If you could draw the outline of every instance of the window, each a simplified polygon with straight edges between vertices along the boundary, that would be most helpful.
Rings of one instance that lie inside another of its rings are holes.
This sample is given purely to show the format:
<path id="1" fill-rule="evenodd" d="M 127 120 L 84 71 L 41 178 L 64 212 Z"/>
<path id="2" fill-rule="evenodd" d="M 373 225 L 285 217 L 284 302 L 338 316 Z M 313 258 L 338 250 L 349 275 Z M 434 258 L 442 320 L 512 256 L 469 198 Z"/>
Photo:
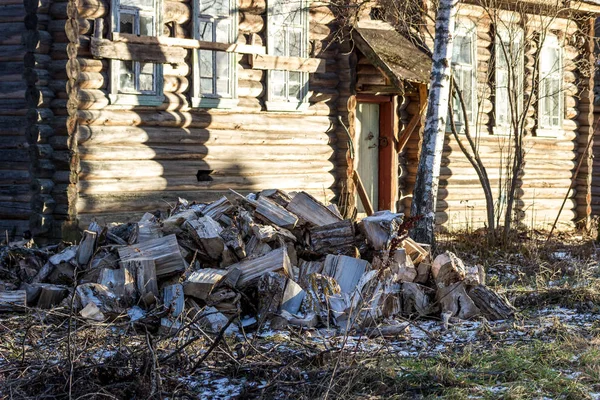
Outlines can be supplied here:
<path id="1" fill-rule="evenodd" d="M 111 60 L 111 102 L 116 103 L 155 105 L 161 104 L 163 100 L 162 91 L 162 65 L 153 63 L 133 61 Z M 125 33 L 146 36 L 157 36 L 160 24 L 157 11 L 157 0 L 112 0 L 112 28 L 113 32 Z"/>
<path id="2" fill-rule="evenodd" d="M 499 29 L 496 36 L 495 43 L 495 124 L 500 132 L 505 131 L 510 128 L 514 118 L 519 119 L 523 108 L 523 34 L 522 30 L 516 28 L 511 30 L 503 29 Z"/>
<path id="3" fill-rule="evenodd" d="M 556 37 L 548 35 L 544 40 L 540 54 L 539 65 L 539 119 L 538 123 L 541 130 L 552 130 L 562 128 L 563 110 L 562 87 L 562 50 Z"/>
<path id="4" fill-rule="evenodd" d="M 307 7 L 304 0 L 269 0 L 268 5 L 268 36 L 267 51 L 269 55 L 288 57 L 307 57 L 308 51 L 308 28 Z M 307 106 L 308 78 L 308 73 L 296 71 L 270 70 L 268 74 L 268 84 L 267 109 L 285 111 L 300 111 Z"/>
<path id="5" fill-rule="evenodd" d="M 193 106 L 206 107 L 216 107 L 231 108 L 237 104 L 236 95 L 237 84 L 236 79 L 236 54 L 227 52 L 197 49 L 194 53 L 193 62 L 194 84 L 192 102 Z M 237 35 L 237 15 L 233 0 L 195 0 L 194 34 L 196 39 L 203 41 L 225 43 L 235 43 Z"/>
<path id="6" fill-rule="evenodd" d="M 465 103 L 468 123 L 473 124 L 476 113 L 475 107 L 476 105 L 476 46 L 475 25 L 468 21 L 457 21 L 454 38 L 453 46 L 452 69 L 457 88 L 461 90 Z M 459 130 L 465 123 L 463 113 L 459 100 L 453 96 L 452 110 L 455 123 Z"/>

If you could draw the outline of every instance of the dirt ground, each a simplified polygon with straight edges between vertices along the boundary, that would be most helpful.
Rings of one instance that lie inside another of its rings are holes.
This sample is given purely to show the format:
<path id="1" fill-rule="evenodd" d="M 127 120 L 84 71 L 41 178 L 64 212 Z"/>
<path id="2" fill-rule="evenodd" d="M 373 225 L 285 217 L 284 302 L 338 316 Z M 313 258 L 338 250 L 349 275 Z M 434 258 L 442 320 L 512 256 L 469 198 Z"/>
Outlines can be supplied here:
<path id="1" fill-rule="evenodd" d="M 516 238 L 510 249 L 490 247 L 478 232 L 465 235 L 440 236 L 437 251 L 450 249 L 468 264 L 479 263 L 485 266 L 488 285 L 505 294 L 520 311 L 513 320 L 491 322 L 481 319 L 466 321 L 451 320 L 447 330 L 438 319 L 398 320 L 409 323 L 405 333 L 389 338 L 367 338 L 352 332 L 337 332 L 325 329 L 297 329 L 275 330 L 267 325 L 259 326 L 252 320 L 243 321 L 247 328 L 214 344 L 215 335 L 206 334 L 192 322 L 176 332 L 156 332 L 159 315 L 150 315 L 133 323 L 127 318 L 119 318 L 109 323 L 94 323 L 80 319 L 65 307 L 48 311 L 32 310 L 26 314 L 0 314 L 0 398 L 14 399 L 37 398 L 110 399 L 228 399 L 233 398 L 356 399 L 410 399 L 433 398 L 466 399 L 600 399 L 600 252 L 594 239 L 578 235 L 562 235 L 546 243 L 543 233 L 531 231 Z"/>

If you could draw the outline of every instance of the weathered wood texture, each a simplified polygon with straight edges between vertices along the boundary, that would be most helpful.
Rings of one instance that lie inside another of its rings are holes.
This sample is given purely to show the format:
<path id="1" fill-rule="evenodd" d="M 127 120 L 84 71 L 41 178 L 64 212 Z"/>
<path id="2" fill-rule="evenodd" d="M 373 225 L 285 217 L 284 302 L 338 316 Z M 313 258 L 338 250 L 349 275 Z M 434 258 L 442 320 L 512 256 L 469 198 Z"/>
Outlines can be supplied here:
<path id="1" fill-rule="evenodd" d="M 562 130 L 558 130 L 550 137 L 536 136 L 533 129 L 538 110 L 536 104 L 528 110 L 527 135 L 524 142 L 525 156 L 525 167 L 519 182 L 515 204 L 515 215 L 519 223 L 548 229 L 554 221 L 571 182 L 579 155 L 585 146 L 593 120 L 587 115 L 589 99 L 579 99 L 579 93 L 585 93 L 586 83 L 581 79 L 573 81 L 570 77 L 577 67 L 570 59 L 577 57 L 586 57 L 584 47 L 578 50 L 566 42 L 564 49 L 564 78 L 563 82 L 565 110 Z M 485 198 L 476 174 L 451 134 L 447 132 L 443 151 L 436 215 L 437 229 L 450 230 L 483 227 L 486 221 Z M 493 28 L 489 19 L 481 18 L 472 21 L 477 22 L 478 99 L 481 103 L 478 119 L 474 127 L 478 130 L 478 146 L 492 184 L 494 198 L 499 199 L 498 182 L 504 175 L 499 174 L 500 169 L 505 170 L 508 148 L 513 138 L 494 131 L 493 112 L 493 101 L 490 78 L 486 72 L 494 66 L 490 61 L 493 51 Z M 410 209 L 418 159 L 419 137 L 413 134 L 401 155 L 400 187 L 402 204 L 405 211 Z M 581 183 L 570 194 L 558 222 L 558 229 L 569 229 L 573 227 L 576 219 L 584 217 L 586 207 L 585 172 L 583 167 L 580 176 Z M 575 22 L 558 18 L 550 28 L 555 32 L 571 32 L 577 28 Z M 527 61 L 525 76 L 531 78 L 534 47 L 528 47 L 526 57 Z M 478 7 L 471 5 L 460 8 L 458 19 L 468 18 L 465 7 L 472 13 Z M 417 112 L 416 101 L 407 108 L 411 114 Z M 524 35 L 531 38 L 533 26 Z M 531 83 L 526 83 L 525 91 L 531 90 Z M 463 134 L 460 139 L 466 140 Z"/>

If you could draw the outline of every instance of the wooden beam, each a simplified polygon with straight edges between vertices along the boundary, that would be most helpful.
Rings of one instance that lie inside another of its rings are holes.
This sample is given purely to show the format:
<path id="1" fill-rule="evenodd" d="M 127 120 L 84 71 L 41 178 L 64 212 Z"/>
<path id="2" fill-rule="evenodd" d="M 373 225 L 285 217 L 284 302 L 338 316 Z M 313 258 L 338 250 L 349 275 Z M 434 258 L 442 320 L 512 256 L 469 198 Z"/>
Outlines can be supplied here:
<path id="1" fill-rule="evenodd" d="M 314 73 L 326 73 L 326 60 L 317 58 L 286 57 L 282 56 L 263 55 L 253 54 L 250 58 L 250 64 L 253 69 L 268 70 L 277 70 L 294 71 Z"/>
<path id="2" fill-rule="evenodd" d="M 368 216 L 372 215 L 374 212 L 373 208 L 371 204 L 367 193 L 358 172 L 355 169 L 353 172 L 353 180 L 355 185 L 358 192 L 359 197 L 367 215 Z"/>
<path id="3" fill-rule="evenodd" d="M 144 62 L 179 64 L 183 64 L 187 55 L 187 49 L 176 47 L 161 45 L 150 46 L 142 44 L 138 44 L 119 42 L 115 42 L 110 40 L 97 38 L 91 38 L 90 50 L 92 55 L 99 58 L 139 61 Z"/>
<path id="4" fill-rule="evenodd" d="M 132 34 L 113 32 L 112 34 L 113 42 L 118 42 L 136 44 L 159 45 L 189 49 L 198 49 L 218 51 L 246 54 L 251 54 L 262 55 L 266 54 L 266 49 L 264 46 L 233 43 L 233 44 L 202 41 L 193 39 L 181 38 L 146 36 L 140 36 Z"/>
<path id="5" fill-rule="evenodd" d="M 414 115 L 409 122 L 407 126 L 401 134 L 396 145 L 397 152 L 401 152 L 405 146 L 412 135 L 416 128 L 420 123 L 427 106 L 427 86 L 420 84 L 419 88 L 420 106 L 419 113 Z"/>

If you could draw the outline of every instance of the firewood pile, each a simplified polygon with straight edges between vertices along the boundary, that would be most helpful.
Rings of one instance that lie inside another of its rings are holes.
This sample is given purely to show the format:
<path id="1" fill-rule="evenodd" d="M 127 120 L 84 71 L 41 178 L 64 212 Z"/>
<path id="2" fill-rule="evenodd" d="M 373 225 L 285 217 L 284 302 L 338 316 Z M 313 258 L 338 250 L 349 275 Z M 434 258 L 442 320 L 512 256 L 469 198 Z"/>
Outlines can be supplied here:
<path id="1" fill-rule="evenodd" d="M 136 223 L 101 226 L 94 221 L 85 232 L 77 246 L 66 243 L 38 248 L 30 241 L 14 242 L 0 248 L 0 312 L 21 312 L 33 307 L 41 309 L 72 308 L 82 318 L 100 321 L 122 318 L 145 322 L 168 332 L 177 329 L 192 320 L 213 333 L 235 330 L 241 323 L 258 325 L 312 327 L 324 326 L 368 332 L 385 320 L 386 332 L 394 332 L 400 317 L 441 316 L 445 323 L 451 318 L 469 319 L 479 315 L 492 320 L 511 318 L 515 310 L 507 300 L 485 286 L 482 267 L 466 265 L 452 253 L 446 252 L 432 260 L 428 246 L 419 244 L 408 238 L 409 221 L 400 214 L 382 211 L 356 222 L 343 219 L 334 204 L 326 206 L 305 192 L 289 193 L 278 190 L 266 190 L 246 197 L 234 192 L 210 204 L 197 204 L 182 200 L 165 215 L 147 213 Z"/>

